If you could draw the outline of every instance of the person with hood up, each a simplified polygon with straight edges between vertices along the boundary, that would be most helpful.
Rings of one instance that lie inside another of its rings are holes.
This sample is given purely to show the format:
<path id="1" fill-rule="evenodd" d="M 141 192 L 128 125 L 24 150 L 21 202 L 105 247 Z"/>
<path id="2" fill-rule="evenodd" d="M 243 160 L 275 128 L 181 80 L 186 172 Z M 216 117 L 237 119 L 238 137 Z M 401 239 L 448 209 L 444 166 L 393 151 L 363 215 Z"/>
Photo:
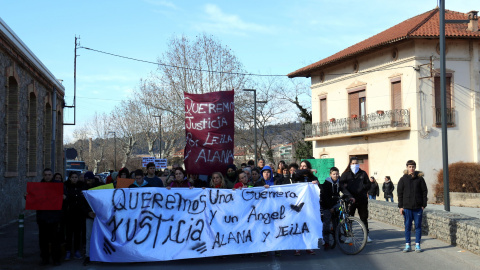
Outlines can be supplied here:
<path id="1" fill-rule="evenodd" d="M 275 185 L 274 177 L 273 176 L 273 172 L 270 166 L 266 165 L 268 166 L 264 166 L 260 173 L 260 178 L 254 183 L 254 187 L 261 186 L 265 186 L 267 189 L 270 185 L 271 186 Z"/>
<path id="2" fill-rule="evenodd" d="M 394 185 L 391 181 L 390 175 L 385 177 L 385 181 L 383 184 L 382 189 L 384 193 L 384 197 L 387 202 L 388 202 L 390 198 L 392 203 L 394 202 L 393 196 L 393 192 L 395 189 Z"/>
<path id="3" fill-rule="evenodd" d="M 233 188 L 237 181 L 237 174 L 236 170 L 237 170 L 236 166 L 233 164 L 229 164 L 227 167 L 226 177 L 224 179 L 226 186 L 226 188 L 230 188 L 229 189 Z"/>

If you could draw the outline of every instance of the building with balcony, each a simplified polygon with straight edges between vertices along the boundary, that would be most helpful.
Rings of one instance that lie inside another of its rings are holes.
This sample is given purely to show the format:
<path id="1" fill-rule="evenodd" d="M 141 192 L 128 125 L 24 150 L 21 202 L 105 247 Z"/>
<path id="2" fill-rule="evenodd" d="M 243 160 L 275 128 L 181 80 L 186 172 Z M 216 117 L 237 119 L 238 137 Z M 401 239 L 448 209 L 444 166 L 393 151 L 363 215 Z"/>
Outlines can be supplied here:
<path id="1" fill-rule="evenodd" d="M 437 173 L 442 167 L 440 96 L 439 60 L 439 9 L 436 8 L 402 22 L 380 33 L 317 62 L 290 73 L 289 77 L 311 77 L 313 125 L 306 125 L 305 140 L 313 142 L 314 158 L 335 158 L 335 164 L 342 172 L 348 164 L 349 156 L 359 157 L 362 168 L 381 183 L 386 175 L 390 176 L 395 184 L 401 176 L 408 159 L 416 160 L 418 169 L 424 171 L 432 199 Z M 447 111 L 449 162 L 478 162 L 480 158 L 479 138 L 480 134 L 480 36 L 477 12 L 462 13 L 446 10 L 445 20 L 460 20 L 464 21 L 446 25 Z"/>
<path id="2" fill-rule="evenodd" d="M 38 182 L 43 178 L 43 168 L 50 168 L 55 172 L 63 172 L 64 163 L 63 152 L 63 101 L 65 89 L 61 83 L 43 64 L 2 19 L 0 19 L 0 84 L 2 88 L 0 96 L 0 194 L 2 200 L 0 207 L 0 226 L 16 218 L 25 208 L 23 195 L 26 191 L 27 182 Z"/>

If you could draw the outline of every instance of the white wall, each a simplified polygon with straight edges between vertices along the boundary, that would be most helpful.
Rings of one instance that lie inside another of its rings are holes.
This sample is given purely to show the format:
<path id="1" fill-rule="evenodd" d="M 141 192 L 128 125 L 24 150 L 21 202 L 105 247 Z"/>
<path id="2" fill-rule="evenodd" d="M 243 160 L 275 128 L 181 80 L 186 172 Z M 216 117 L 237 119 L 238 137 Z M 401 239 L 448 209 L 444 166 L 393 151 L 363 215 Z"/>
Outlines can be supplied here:
<path id="1" fill-rule="evenodd" d="M 348 156 L 352 154 L 369 154 L 369 173 L 375 176 L 381 185 L 385 175 L 390 175 L 395 185 L 401 176 L 407 160 L 412 159 L 417 162 L 417 169 L 424 171 L 429 191 L 429 198 L 433 198 L 433 186 L 436 181 L 436 174 L 442 167 L 441 128 L 435 126 L 433 78 L 420 78 L 430 76 L 430 55 L 435 56 L 434 68 L 439 69 L 439 56 L 436 52 L 437 40 L 417 40 L 406 42 L 357 58 L 360 69 L 358 73 L 353 73 L 353 59 L 324 70 L 325 80 L 321 83 L 319 75 L 312 76 L 312 111 L 313 123 L 320 122 L 319 95 L 327 95 L 327 119 L 348 117 L 348 96 L 347 89 L 355 85 L 366 84 L 367 113 L 391 109 L 391 94 L 390 77 L 400 76 L 402 87 L 402 108 L 410 110 L 411 130 L 389 133 L 369 135 L 366 140 L 361 133 L 354 133 L 355 137 L 315 141 L 313 150 L 314 157 L 319 159 L 321 155 L 327 154 L 334 160 L 341 173 L 348 164 Z M 467 162 L 478 161 L 480 147 L 477 143 L 480 135 L 480 123 L 480 102 L 474 103 L 474 92 L 469 88 L 476 87 L 478 92 L 480 66 L 478 56 L 478 44 L 473 45 L 467 40 L 448 40 L 447 45 L 447 69 L 453 73 L 453 105 L 456 113 L 455 126 L 448 129 L 449 145 L 449 162 L 465 161 Z M 394 48 L 398 49 L 398 59 L 394 60 L 391 55 Z M 430 133 L 425 133 L 425 127 L 430 127 Z"/>

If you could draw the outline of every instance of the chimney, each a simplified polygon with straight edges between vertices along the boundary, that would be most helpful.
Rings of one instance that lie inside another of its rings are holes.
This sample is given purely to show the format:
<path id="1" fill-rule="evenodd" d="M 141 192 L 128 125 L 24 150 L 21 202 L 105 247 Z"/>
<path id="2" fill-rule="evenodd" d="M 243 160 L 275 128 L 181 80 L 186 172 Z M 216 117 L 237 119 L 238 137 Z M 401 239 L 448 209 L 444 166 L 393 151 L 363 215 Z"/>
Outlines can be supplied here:
<path id="1" fill-rule="evenodd" d="M 471 21 L 469 21 L 467 30 L 469 31 L 476 32 L 478 31 L 478 11 L 472 11 L 468 12 L 468 19 Z"/>

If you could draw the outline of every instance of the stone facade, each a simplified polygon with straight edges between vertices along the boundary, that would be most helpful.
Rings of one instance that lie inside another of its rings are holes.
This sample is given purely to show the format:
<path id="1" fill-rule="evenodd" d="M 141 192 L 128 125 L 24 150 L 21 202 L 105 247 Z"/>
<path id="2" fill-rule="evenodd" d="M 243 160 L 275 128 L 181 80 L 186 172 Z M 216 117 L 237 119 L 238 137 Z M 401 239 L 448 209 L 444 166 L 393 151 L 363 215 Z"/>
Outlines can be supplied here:
<path id="1" fill-rule="evenodd" d="M 428 206 L 423 213 L 422 228 L 422 233 L 446 242 L 451 245 L 457 246 L 480 255 L 480 219 L 460 214 L 428 209 Z M 404 220 L 398 211 L 397 203 L 381 201 L 375 201 L 369 200 L 369 217 L 385 223 L 404 228 Z M 413 225 L 412 230 L 415 230 Z M 414 233 L 411 235 L 414 237 Z"/>
<path id="2" fill-rule="evenodd" d="M 56 166 L 55 171 L 63 171 L 63 166 L 57 166 L 63 162 L 63 149 L 56 149 L 55 160 L 45 160 L 45 149 L 52 149 L 45 146 L 44 136 L 46 132 L 46 115 L 47 103 L 52 109 L 52 114 L 63 116 L 62 107 L 64 94 L 64 88 L 6 24 L 0 18 L 0 84 L 2 88 L 0 96 L 0 197 L 3 201 L 0 205 L 0 226 L 18 217 L 19 213 L 24 211 L 24 198 L 27 182 L 33 182 L 40 181 L 42 177 L 42 172 L 45 166 L 53 167 L 50 163 L 55 162 Z M 17 128 L 16 151 L 16 169 L 8 171 L 7 164 L 11 160 L 7 153 L 9 148 L 8 131 Z M 11 84 L 10 80 L 15 81 L 17 97 L 15 104 L 18 122 L 7 121 L 9 106 L 12 106 L 12 102 L 8 100 Z M 61 136 L 55 139 L 63 141 L 63 117 L 55 121 L 59 124 L 55 133 Z M 29 142 L 32 131 L 36 133 L 34 142 Z M 36 106 L 33 114 L 29 110 L 32 103 Z M 34 156 L 29 151 L 29 147 L 36 150 Z M 36 129 L 31 129 L 30 121 L 35 125 Z M 36 163 L 29 166 L 29 155 L 31 161 Z M 55 95 L 57 107 L 53 107 Z M 34 119 L 28 119 L 32 115 Z M 48 127 L 50 131 L 53 127 Z"/>

